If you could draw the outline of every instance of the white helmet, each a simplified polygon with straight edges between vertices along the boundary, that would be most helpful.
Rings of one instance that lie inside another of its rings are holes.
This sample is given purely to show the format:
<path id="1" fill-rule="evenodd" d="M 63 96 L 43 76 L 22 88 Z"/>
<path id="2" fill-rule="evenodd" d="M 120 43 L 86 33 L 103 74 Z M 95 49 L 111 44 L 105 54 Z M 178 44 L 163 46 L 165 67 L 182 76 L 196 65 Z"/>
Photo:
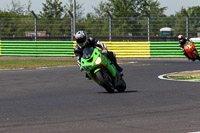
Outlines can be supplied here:
<path id="1" fill-rule="evenodd" d="M 183 45 L 187 42 L 187 40 L 183 35 L 179 35 L 178 38 L 180 44 Z"/>
<path id="2" fill-rule="evenodd" d="M 84 46 L 87 42 L 88 38 L 86 33 L 83 31 L 78 31 L 74 36 L 76 40 L 76 41 L 80 46 Z"/>

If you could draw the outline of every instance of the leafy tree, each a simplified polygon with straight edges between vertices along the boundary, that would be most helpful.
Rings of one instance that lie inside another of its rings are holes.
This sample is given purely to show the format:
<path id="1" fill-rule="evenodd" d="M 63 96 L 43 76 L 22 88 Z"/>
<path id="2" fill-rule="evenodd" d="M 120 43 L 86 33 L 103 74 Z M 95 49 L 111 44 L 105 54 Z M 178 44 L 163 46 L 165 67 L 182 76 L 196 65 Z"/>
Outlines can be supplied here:
<path id="1" fill-rule="evenodd" d="M 93 7 L 94 11 L 94 13 L 88 13 L 86 16 L 86 20 L 89 21 L 87 26 L 88 28 L 86 29 L 90 29 L 90 34 L 94 36 L 94 35 L 97 36 L 95 35 L 102 36 L 108 36 L 109 32 L 109 21 L 108 17 L 109 17 L 107 13 L 105 12 L 108 11 L 109 11 L 109 7 L 111 7 L 107 4 L 109 3 L 103 2 L 101 1 L 97 7 Z"/>
<path id="2" fill-rule="evenodd" d="M 107 5 L 109 4 L 101 1 L 97 7 L 93 7 L 94 11 L 93 17 L 94 16 L 96 18 L 100 18 L 105 16 L 106 15 L 106 11 L 109 11 L 109 7 L 111 6 Z"/>
<path id="3" fill-rule="evenodd" d="M 81 5 L 77 0 L 76 2 L 76 18 L 79 22 L 79 20 L 83 20 L 84 11 L 82 7 L 82 3 Z M 69 16 L 68 13 L 68 11 L 71 11 L 73 14 L 73 0 L 68 0 L 65 7 L 64 6 L 65 15 L 68 16 Z"/>
<path id="4" fill-rule="evenodd" d="M 175 21 L 174 28 L 174 32 L 176 36 L 180 34 L 185 35 L 186 35 L 186 16 L 184 12 L 184 10 L 187 10 L 184 8 L 183 7 L 180 11 L 175 14 Z"/>
<path id="5" fill-rule="evenodd" d="M 50 32 L 50 35 L 55 36 L 60 34 L 61 32 L 62 34 L 61 22 L 62 24 L 62 18 L 64 14 L 64 6 L 62 6 L 62 2 L 61 2 L 58 0 L 46 0 L 46 3 L 42 3 L 43 5 L 42 11 L 40 11 L 39 17 L 41 18 L 38 21 L 38 31 L 45 31 Z"/>
<path id="6" fill-rule="evenodd" d="M 20 15 L 14 12 L 2 11 L 0 11 L 0 15 L 2 20 L 2 26 L 1 24 L 2 30 L 2 36 L 23 36 L 25 35 L 25 31 L 31 31 L 30 28 L 31 27 L 33 27 L 32 30 L 33 28 L 34 30 L 34 25 L 31 26 L 31 24 L 34 24 L 34 19 L 30 18 L 30 16 L 28 16 Z"/>
<path id="7" fill-rule="evenodd" d="M 189 28 L 190 32 L 189 30 L 190 36 L 196 36 L 197 30 L 199 30 L 200 28 L 200 6 L 192 6 L 194 7 L 190 7 L 187 11 L 187 12 L 189 16 L 189 26 L 190 24 Z"/>
<path id="8" fill-rule="evenodd" d="M 199 15 L 200 10 L 200 6 L 194 6 L 192 7 L 191 7 L 187 9 L 183 8 L 178 12 L 176 13 L 174 17 L 175 17 L 175 22 L 174 27 L 175 31 L 175 35 L 177 35 L 181 34 L 186 35 L 186 16 L 184 12 L 185 10 L 188 14 L 189 18 L 189 34 L 190 38 L 191 36 L 195 37 L 197 33 L 197 31 L 200 27 L 200 13 Z"/>
<path id="9" fill-rule="evenodd" d="M 27 10 L 25 11 L 25 15 L 31 15 L 31 8 L 32 4 L 31 0 L 28 1 Z"/>
<path id="10" fill-rule="evenodd" d="M 147 11 L 151 16 L 157 17 L 155 16 L 165 16 L 164 13 L 164 11 L 168 8 L 166 7 L 160 7 L 160 2 L 159 4 L 158 0 L 153 1 L 155 0 L 146 0 L 145 5 L 144 3 L 142 12 L 144 15 Z"/>
<path id="11" fill-rule="evenodd" d="M 15 13 L 19 15 L 30 15 L 31 5 L 32 5 L 31 0 L 29 0 L 27 5 L 25 4 L 20 4 L 22 3 L 18 0 L 12 0 L 10 4 L 10 8 L 8 5 L 8 9 L 6 11 Z"/>
<path id="12" fill-rule="evenodd" d="M 82 3 L 81 5 L 77 0 L 76 3 L 76 30 L 85 30 L 86 25 L 85 24 L 85 20 L 83 16 L 84 15 L 84 11 L 82 7 Z M 71 25 L 71 17 L 68 12 L 69 10 L 73 15 L 74 17 L 73 11 L 74 5 L 73 0 L 68 0 L 65 5 L 66 5 L 64 9 L 65 14 L 64 18 L 68 20 L 68 23 L 69 21 Z M 68 34 L 70 33 L 71 35 L 71 26 L 67 27 L 65 27 L 66 30 Z"/>
<path id="13" fill-rule="evenodd" d="M 24 36 L 26 31 L 31 28 L 30 24 L 33 22 L 30 22 L 30 20 L 33 21 L 29 18 L 32 17 L 28 14 L 30 14 L 31 3 L 30 0 L 27 7 L 26 4 L 22 5 L 19 0 L 12 0 L 9 8 L 4 11 L 0 11 L 0 15 L 2 19 L 2 36 Z"/>
<path id="14" fill-rule="evenodd" d="M 151 35 L 154 36 L 159 35 L 159 29 L 163 27 L 170 27 L 174 29 L 175 35 L 181 34 L 186 35 L 186 16 L 184 10 L 188 11 L 189 19 L 189 30 L 190 36 L 196 36 L 196 32 L 200 27 L 200 6 L 191 7 L 187 9 L 183 8 L 178 12 L 175 15 L 167 16 L 163 12 L 168 8 L 164 7 L 161 7 L 158 0 L 109 0 L 105 2 L 101 1 L 97 7 L 93 7 L 94 9 L 94 13 L 89 13 L 84 17 L 84 11 L 81 4 L 77 1 L 76 6 L 76 15 L 77 19 L 76 23 L 77 25 L 76 30 L 86 30 L 89 35 L 96 36 L 108 36 L 109 30 L 109 15 L 105 12 L 109 11 L 112 15 L 113 36 L 125 36 L 129 35 L 138 36 L 147 36 L 147 28 L 148 24 L 147 17 L 147 11 L 151 17 Z M 43 5 L 43 9 L 38 15 L 38 31 L 45 31 L 50 32 L 51 36 L 71 36 L 71 18 L 68 13 L 69 9 L 73 14 L 73 0 L 68 0 L 64 6 L 59 0 L 47 0 Z M 12 0 L 10 6 L 7 10 L 4 11 L 0 10 L 0 15 L 2 19 L 2 36 L 24 36 L 26 31 L 34 31 L 34 19 L 32 14 L 30 14 L 31 8 L 31 0 L 29 0 L 27 4 L 21 4 L 19 0 Z"/>
<path id="15" fill-rule="evenodd" d="M 62 17 L 64 11 L 64 7 L 62 6 L 62 2 L 61 2 L 58 0 L 53 0 L 55 1 L 51 0 L 46 0 L 46 3 L 41 3 L 43 4 L 43 8 L 41 9 L 44 11 L 40 11 L 40 17 L 45 18 L 56 19 L 54 18 L 58 19 Z"/>
<path id="16" fill-rule="evenodd" d="M 165 17 L 164 12 L 166 9 L 166 7 L 160 7 L 160 3 L 156 0 L 155 1 L 153 0 L 108 0 L 108 2 L 103 3 L 102 1 L 97 8 L 94 8 L 96 14 L 95 16 L 99 17 L 103 17 L 106 11 L 109 10 L 111 13 L 113 17 L 113 32 L 117 35 L 126 35 L 130 33 L 134 35 L 134 36 L 138 36 L 144 33 L 145 32 L 144 29 L 147 29 L 147 26 L 146 12 L 150 12 L 149 13 L 154 15 L 157 14 L 160 16 L 161 16 Z M 145 24 L 146 26 L 141 26 Z M 153 23 L 157 23 L 156 21 Z M 155 27 L 157 28 L 156 24 Z"/>
<path id="17" fill-rule="evenodd" d="M 96 18 L 93 14 L 89 14 L 89 12 L 86 17 L 85 23 L 84 21 L 85 26 L 84 27 L 86 31 L 87 29 L 87 34 L 91 36 L 108 36 L 108 32 L 109 34 L 108 29 L 109 29 L 108 22 L 108 17 L 106 17 Z"/>
<path id="18" fill-rule="evenodd" d="M 141 23 L 143 31 L 145 28 L 146 30 L 148 25 L 147 22 L 148 22 L 147 17 L 148 15 L 147 14 L 151 15 L 150 16 L 151 32 L 151 36 L 158 36 L 159 34 L 160 28 L 167 26 L 168 22 L 167 23 L 166 15 L 164 15 L 164 11 L 168 8 L 166 7 L 160 7 L 160 3 L 156 0 L 155 1 L 153 0 L 146 0 L 144 4 L 143 5 L 143 10 L 141 11 L 142 17 Z M 148 34 L 147 33 L 145 30 L 142 35 Z"/>
<path id="19" fill-rule="evenodd" d="M 12 0 L 10 4 L 11 6 L 11 8 L 8 7 L 8 12 L 12 12 L 17 14 L 22 15 L 24 14 L 25 5 L 24 4 L 23 6 L 19 0 Z"/>

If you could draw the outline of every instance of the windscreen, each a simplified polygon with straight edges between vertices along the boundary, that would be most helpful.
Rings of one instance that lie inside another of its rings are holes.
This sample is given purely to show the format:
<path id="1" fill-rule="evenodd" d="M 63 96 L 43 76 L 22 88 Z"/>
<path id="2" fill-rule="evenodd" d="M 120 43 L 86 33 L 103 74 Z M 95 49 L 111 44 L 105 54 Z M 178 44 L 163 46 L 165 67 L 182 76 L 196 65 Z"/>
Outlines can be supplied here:
<path id="1" fill-rule="evenodd" d="M 92 48 L 84 48 L 83 50 L 83 54 L 82 58 L 87 59 L 89 59 L 91 57 L 94 50 L 94 48 L 90 47 Z"/>

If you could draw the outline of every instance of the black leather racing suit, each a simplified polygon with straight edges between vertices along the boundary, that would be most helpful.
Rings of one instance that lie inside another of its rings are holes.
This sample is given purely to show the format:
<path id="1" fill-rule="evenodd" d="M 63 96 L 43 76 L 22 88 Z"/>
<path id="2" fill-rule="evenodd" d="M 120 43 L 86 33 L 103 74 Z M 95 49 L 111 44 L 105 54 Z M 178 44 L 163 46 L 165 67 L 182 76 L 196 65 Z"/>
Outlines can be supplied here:
<path id="1" fill-rule="evenodd" d="M 122 70 L 122 69 L 117 63 L 117 61 L 114 53 L 110 51 L 107 50 L 107 46 L 103 43 L 99 42 L 101 41 L 96 41 L 94 38 L 90 37 L 89 37 L 87 41 L 87 42 L 83 47 L 78 44 L 75 46 L 74 51 L 75 57 L 76 55 L 78 65 L 80 68 L 81 70 L 81 58 L 83 54 L 82 52 L 84 48 L 93 47 L 93 48 L 98 47 L 102 49 L 102 50 L 106 50 L 107 52 L 106 56 L 111 60 L 116 67 L 116 68 L 120 73 Z"/>

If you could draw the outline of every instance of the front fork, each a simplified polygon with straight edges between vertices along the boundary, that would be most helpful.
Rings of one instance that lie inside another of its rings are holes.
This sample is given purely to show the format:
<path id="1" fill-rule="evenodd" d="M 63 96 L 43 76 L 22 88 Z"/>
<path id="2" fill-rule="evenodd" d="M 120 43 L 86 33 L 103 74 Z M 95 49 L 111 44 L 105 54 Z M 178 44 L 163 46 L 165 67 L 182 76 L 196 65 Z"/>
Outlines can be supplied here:
<path id="1" fill-rule="evenodd" d="M 94 74 L 102 69 L 103 66 L 104 67 L 111 73 L 113 80 L 114 83 L 112 83 L 116 86 L 119 86 L 117 85 L 121 82 L 119 82 L 120 78 L 119 73 L 116 69 L 114 65 L 115 64 L 112 64 L 110 60 L 108 60 L 106 56 L 103 55 L 101 56 L 102 60 L 102 64 L 101 62 L 102 67 L 101 67 L 96 66 L 99 67 L 95 69 L 94 72 L 90 73 L 92 72 L 90 71 L 87 72 L 88 76 L 98 84 L 99 84 L 95 77 L 94 78 Z"/>

